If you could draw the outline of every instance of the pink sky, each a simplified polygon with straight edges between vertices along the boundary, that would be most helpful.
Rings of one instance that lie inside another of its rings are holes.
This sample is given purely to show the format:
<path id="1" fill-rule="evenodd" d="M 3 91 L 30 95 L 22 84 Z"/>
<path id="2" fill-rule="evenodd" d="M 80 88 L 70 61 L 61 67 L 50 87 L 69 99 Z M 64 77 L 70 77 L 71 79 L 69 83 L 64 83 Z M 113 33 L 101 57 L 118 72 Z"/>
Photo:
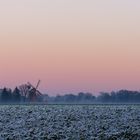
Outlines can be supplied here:
<path id="1" fill-rule="evenodd" d="M 100 0 L 32 0 L 5 0 L 0 2 L 0 62 L 1 66 L 0 73 L 0 87 L 7 86 L 12 88 L 18 85 L 29 81 L 36 85 L 37 80 L 41 79 L 42 82 L 40 88 L 41 92 L 46 92 L 51 95 L 70 93 L 76 93 L 81 91 L 97 93 L 101 91 L 107 91 L 123 89 L 138 90 L 140 89 L 140 12 L 140 0 L 106 0 L 108 1 Z"/>

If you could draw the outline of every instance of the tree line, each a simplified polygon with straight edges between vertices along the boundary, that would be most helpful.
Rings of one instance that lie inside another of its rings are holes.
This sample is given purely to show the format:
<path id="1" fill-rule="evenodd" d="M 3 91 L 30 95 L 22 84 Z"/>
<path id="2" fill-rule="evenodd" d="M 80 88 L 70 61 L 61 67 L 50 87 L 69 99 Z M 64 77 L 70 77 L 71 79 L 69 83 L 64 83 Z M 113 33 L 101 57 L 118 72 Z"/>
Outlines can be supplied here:
<path id="1" fill-rule="evenodd" d="M 48 94 L 42 94 L 42 96 L 37 96 L 35 101 L 33 102 L 37 102 L 54 103 L 64 103 L 69 104 L 73 103 L 76 104 L 81 103 L 86 104 L 103 103 L 140 103 L 140 92 L 136 91 L 122 90 L 118 91 L 114 91 L 109 93 L 107 92 L 101 92 L 99 95 L 95 96 L 96 94 L 95 95 L 91 93 L 87 93 L 81 92 L 76 95 L 75 94 L 71 94 L 59 95 L 55 96 L 55 97 L 47 95 Z M 4 88 L 0 90 L 0 103 L 17 103 L 30 102 L 30 96 L 27 96 L 23 95 L 18 87 L 16 87 L 12 92 L 12 90 L 8 88 Z"/>
<path id="2" fill-rule="evenodd" d="M 54 103 L 81 103 L 85 104 L 92 103 L 90 104 L 99 103 L 140 103 L 140 92 L 136 91 L 122 90 L 118 91 L 114 92 L 114 91 L 109 93 L 107 92 L 101 92 L 99 95 L 95 96 L 94 94 L 90 93 L 85 93 L 81 92 L 76 95 L 74 94 L 58 95 L 55 97 L 50 97 L 48 96 L 47 100 L 49 101 L 47 102 Z"/>
<path id="3" fill-rule="evenodd" d="M 30 96 L 23 95 L 21 90 L 17 87 L 12 91 L 12 89 L 8 88 L 4 87 L 6 88 L 0 89 L 0 103 L 18 103 L 31 102 L 31 97 L 33 96 L 31 92 L 31 94 L 28 95 Z M 41 97 L 42 96 L 37 96 L 35 102 L 43 102 L 43 96 Z"/>

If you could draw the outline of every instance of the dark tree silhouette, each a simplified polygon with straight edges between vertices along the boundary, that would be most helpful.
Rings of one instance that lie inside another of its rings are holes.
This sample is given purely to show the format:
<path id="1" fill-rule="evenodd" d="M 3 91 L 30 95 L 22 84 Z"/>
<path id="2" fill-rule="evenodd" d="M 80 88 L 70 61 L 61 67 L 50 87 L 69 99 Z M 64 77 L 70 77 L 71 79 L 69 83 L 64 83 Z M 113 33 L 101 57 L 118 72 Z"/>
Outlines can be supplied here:
<path id="1" fill-rule="evenodd" d="M 20 102 L 21 101 L 21 97 L 20 90 L 16 87 L 14 90 L 12 96 L 13 94 L 13 101 L 16 102 Z"/>
<path id="2" fill-rule="evenodd" d="M 5 103 L 13 101 L 12 100 L 12 94 L 10 89 L 5 88 L 2 90 L 1 97 L 1 102 L 5 102 Z"/>

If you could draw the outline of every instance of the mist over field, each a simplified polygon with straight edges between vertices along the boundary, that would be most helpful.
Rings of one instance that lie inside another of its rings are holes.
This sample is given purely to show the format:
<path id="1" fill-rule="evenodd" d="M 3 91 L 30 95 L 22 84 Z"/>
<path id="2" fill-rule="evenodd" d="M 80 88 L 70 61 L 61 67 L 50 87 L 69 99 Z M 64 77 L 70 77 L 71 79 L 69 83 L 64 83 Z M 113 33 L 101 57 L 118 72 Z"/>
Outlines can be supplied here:
<path id="1" fill-rule="evenodd" d="M 53 96 L 49 96 L 48 94 L 44 94 L 39 91 L 35 88 L 28 85 L 23 85 L 18 88 L 17 86 L 13 91 L 11 89 L 7 88 L 1 89 L 0 92 L 0 104 L 124 104 L 140 104 L 140 92 L 136 91 L 123 90 L 117 91 L 113 91 L 110 93 L 105 92 L 101 92 L 98 96 L 91 93 L 87 93 L 81 92 L 77 94 L 69 94 Z"/>

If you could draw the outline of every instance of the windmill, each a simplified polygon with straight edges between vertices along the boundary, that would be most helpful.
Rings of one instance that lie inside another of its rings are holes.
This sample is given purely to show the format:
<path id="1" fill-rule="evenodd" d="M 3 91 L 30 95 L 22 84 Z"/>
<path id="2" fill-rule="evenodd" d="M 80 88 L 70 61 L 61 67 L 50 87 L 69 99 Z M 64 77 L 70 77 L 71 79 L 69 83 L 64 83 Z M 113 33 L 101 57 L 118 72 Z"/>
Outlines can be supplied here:
<path id="1" fill-rule="evenodd" d="M 26 84 L 20 86 L 19 88 L 22 96 L 26 98 L 24 99 L 28 99 L 29 102 L 36 102 L 38 98 L 42 96 L 42 94 L 38 89 L 39 86 L 41 81 L 39 79 L 36 86 L 34 86 L 29 82 Z"/>
<path id="2" fill-rule="evenodd" d="M 42 96 L 42 92 L 41 94 L 40 91 L 38 89 L 39 86 L 41 81 L 40 80 L 36 83 L 38 84 L 34 87 L 31 83 L 28 82 L 28 85 L 31 87 L 29 91 L 29 101 L 34 102 L 37 100 L 37 97 Z"/>

